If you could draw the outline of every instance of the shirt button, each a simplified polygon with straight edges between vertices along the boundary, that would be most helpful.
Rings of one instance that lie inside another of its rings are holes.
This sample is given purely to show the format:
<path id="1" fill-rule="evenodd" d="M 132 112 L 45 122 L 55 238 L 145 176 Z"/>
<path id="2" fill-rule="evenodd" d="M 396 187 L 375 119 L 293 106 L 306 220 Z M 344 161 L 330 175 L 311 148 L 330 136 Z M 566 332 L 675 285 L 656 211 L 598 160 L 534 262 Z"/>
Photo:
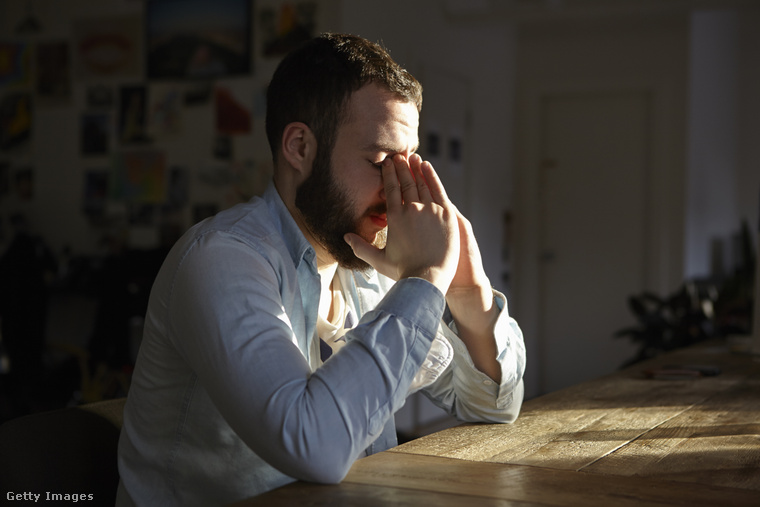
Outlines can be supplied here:
<path id="1" fill-rule="evenodd" d="M 493 381 L 491 380 L 485 380 L 484 379 L 483 384 L 489 386 L 487 385 L 492 385 L 493 383 Z"/>

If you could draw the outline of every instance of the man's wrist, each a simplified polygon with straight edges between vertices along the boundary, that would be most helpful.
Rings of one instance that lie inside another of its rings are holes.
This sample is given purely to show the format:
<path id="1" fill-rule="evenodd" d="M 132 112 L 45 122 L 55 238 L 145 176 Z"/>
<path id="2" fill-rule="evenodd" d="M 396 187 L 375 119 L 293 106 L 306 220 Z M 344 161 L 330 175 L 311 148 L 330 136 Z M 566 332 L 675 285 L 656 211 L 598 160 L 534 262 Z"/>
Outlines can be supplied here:
<path id="1" fill-rule="evenodd" d="M 459 315 L 463 316 L 474 313 L 484 313 L 488 312 L 496 305 L 492 288 L 488 285 L 475 285 L 477 286 L 459 287 L 450 287 L 446 294 L 446 299 L 455 319 Z"/>

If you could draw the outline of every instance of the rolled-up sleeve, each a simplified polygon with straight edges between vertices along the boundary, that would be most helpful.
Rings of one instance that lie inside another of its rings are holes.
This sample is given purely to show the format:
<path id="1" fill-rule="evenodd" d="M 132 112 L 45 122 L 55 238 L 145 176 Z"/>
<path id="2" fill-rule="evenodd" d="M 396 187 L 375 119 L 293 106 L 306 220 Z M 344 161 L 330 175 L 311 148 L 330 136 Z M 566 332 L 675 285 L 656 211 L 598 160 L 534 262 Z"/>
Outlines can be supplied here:
<path id="1" fill-rule="evenodd" d="M 495 327 L 494 336 L 497 347 L 497 359 L 501 367 L 501 382 L 497 383 L 475 367 L 465 345 L 456 334 L 456 327 L 452 322 L 449 326 L 441 325 L 441 331 L 454 347 L 454 359 L 439 379 L 423 391 L 433 402 L 462 421 L 475 422 L 510 423 L 518 417 L 524 396 L 523 375 L 525 370 L 526 356 L 522 332 L 517 323 L 509 314 L 506 297 L 498 291 L 494 291 L 494 299 L 500 310 Z"/>

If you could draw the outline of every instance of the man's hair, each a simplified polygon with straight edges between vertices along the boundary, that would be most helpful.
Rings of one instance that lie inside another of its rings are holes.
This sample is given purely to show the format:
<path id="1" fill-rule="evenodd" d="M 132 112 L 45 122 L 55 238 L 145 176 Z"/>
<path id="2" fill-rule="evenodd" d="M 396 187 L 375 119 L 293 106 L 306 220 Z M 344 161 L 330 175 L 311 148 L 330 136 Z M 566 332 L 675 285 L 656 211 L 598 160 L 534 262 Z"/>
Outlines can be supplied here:
<path id="1" fill-rule="evenodd" d="M 338 128 L 344 119 L 349 98 L 356 91 L 370 83 L 380 84 L 403 100 L 415 104 L 419 112 L 422 104 L 422 88 L 418 81 L 394 61 L 383 47 L 360 37 L 348 34 L 324 33 L 306 42 L 290 53 L 282 60 L 274 74 L 267 90 L 266 132 L 276 166 L 284 129 L 291 122 L 301 122 L 307 125 L 314 134 L 322 156 L 329 155 L 333 149 Z"/>

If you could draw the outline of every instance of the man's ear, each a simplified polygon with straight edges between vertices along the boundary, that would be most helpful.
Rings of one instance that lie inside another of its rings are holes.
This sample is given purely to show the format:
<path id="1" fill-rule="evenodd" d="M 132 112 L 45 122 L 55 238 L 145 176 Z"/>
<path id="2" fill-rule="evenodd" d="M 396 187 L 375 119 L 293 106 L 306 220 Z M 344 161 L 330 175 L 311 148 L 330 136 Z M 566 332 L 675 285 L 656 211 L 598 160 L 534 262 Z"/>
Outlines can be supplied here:
<path id="1" fill-rule="evenodd" d="M 282 153 L 284 158 L 296 173 L 296 179 L 302 182 L 310 175 L 313 162 L 316 154 L 317 144 L 316 139 L 312 131 L 306 124 L 299 122 L 294 122 L 287 125 L 283 130 L 282 143 Z"/>

